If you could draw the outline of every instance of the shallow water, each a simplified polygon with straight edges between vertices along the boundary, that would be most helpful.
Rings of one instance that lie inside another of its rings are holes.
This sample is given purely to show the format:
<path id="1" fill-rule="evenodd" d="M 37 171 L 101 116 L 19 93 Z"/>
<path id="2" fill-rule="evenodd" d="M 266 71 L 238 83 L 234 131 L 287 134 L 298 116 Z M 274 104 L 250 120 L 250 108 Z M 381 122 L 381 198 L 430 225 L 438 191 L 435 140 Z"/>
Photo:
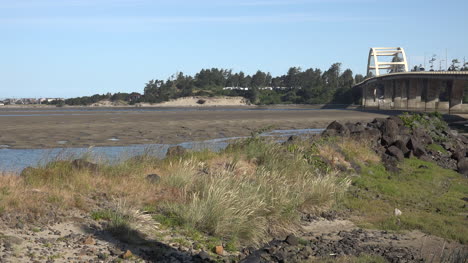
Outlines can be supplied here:
<path id="1" fill-rule="evenodd" d="M 146 153 L 159 158 L 164 158 L 169 147 L 179 145 L 185 148 L 197 151 L 208 149 L 214 151 L 219 151 L 227 147 L 230 142 L 239 139 L 247 137 L 228 137 L 202 141 L 198 141 L 186 142 L 178 144 L 146 144 L 123 146 L 92 147 L 90 148 L 60 148 L 38 149 L 16 149 L 0 148 L 0 172 L 8 172 L 19 173 L 23 169 L 29 166 L 39 166 L 54 160 L 78 158 L 86 154 L 90 155 L 91 159 L 101 162 L 117 162 Z M 298 129 L 296 130 L 275 130 L 261 134 L 260 136 L 264 136 L 278 138 L 279 141 L 283 141 L 288 137 L 292 135 L 307 135 L 320 133 L 324 129 Z"/>

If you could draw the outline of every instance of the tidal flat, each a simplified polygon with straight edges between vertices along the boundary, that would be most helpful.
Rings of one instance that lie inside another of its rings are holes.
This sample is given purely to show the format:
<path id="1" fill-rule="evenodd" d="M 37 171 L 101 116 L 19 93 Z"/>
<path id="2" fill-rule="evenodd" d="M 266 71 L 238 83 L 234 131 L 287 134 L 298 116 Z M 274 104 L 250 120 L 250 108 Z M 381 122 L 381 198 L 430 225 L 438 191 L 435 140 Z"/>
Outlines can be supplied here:
<path id="1" fill-rule="evenodd" d="M 166 108 L 162 109 L 146 108 L 62 108 L 30 109 L 24 108 L 0 109 L 0 145 L 12 149 L 25 149 L 67 147 L 120 146 L 139 144 L 175 144 L 190 141 L 199 141 L 220 138 L 243 136 L 248 136 L 254 131 L 270 126 L 277 130 L 324 128 L 331 122 L 335 120 L 343 122 L 366 122 L 378 117 L 386 117 L 390 114 L 397 114 L 397 112 L 367 112 L 356 110 L 317 109 L 304 107 L 285 106 L 281 107 L 230 107 L 225 108 L 215 107 L 207 109 L 189 108 Z"/>

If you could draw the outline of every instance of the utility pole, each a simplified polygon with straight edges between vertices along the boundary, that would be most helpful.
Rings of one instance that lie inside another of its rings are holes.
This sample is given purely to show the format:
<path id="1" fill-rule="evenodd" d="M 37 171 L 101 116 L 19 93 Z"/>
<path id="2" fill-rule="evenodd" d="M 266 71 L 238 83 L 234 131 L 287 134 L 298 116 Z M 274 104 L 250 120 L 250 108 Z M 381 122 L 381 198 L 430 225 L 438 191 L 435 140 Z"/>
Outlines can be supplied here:
<path id="1" fill-rule="evenodd" d="M 439 71 L 442 71 L 442 67 L 441 69 L 442 63 L 444 60 L 441 60 L 439 64 Z"/>
<path id="2" fill-rule="evenodd" d="M 447 62 L 448 64 L 447 51 L 447 47 L 445 50 L 446 60 L 445 58 L 446 65 L 445 69 L 447 70 L 448 66 Z"/>
<path id="3" fill-rule="evenodd" d="M 424 54 L 424 68 L 426 71 L 426 51 Z"/>

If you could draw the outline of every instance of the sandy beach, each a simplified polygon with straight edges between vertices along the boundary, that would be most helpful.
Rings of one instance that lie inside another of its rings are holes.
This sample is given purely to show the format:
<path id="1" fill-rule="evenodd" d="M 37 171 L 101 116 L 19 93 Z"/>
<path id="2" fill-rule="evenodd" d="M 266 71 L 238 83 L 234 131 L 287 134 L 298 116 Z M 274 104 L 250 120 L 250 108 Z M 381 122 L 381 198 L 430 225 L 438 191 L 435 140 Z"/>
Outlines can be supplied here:
<path id="1" fill-rule="evenodd" d="M 374 113 L 351 110 L 317 110 L 297 108 L 287 110 L 281 109 L 257 110 L 241 108 L 233 108 L 221 109 L 217 108 L 213 110 L 179 109 L 155 111 L 109 110 L 56 109 L 52 111 L 28 111 L 24 109 L 0 111 L 0 145 L 6 145 L 10 148 L 41 148 L 64 147 L 117 146 L 133 144 L 168 143 L 174 143 L 240 136 L 249 136 L 252 131 L 271 125 L 276 129 L 324 128 L 332 121 L 337 120 L 345 122 L 369 121 L 374 118 L 387 116 L 388 112 Z"/>

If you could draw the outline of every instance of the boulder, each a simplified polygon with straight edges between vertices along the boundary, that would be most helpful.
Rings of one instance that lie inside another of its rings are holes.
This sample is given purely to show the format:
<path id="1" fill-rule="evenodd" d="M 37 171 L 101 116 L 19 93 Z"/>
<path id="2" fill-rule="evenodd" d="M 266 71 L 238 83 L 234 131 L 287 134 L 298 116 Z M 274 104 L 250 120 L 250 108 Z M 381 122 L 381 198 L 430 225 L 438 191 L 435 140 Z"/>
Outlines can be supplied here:
<path id="1" fill-rule="evenodd" d="M 207 252 L 203 251 L 201 251 L 197 256 L 202 260 L 208 261 L 210 260 L 210 256 Z"/>
<path id="2" fill-rule="evenodd" d="M 392 156 L 396 158 L 400 162 L 404 160 L 404 154 L 398 147 L 394 146 L 390 146 L 387 150 L 387 153 Z"/>
<path id="3" fill-rule="evenodd" d="M 398 167 L 398 162 L 397 158 L 388 154 L 382 154 L 382 161 L 386 170 L 393 173 L 397 173 L 401 171 L 400 170 Z"/>
<path id="4" fill-rule="evenodd" d="M 401 150 L 404 155 L 406 155 L 409 151 L 409 150 L 406 145 L 407 145 L 407 142 L 404 142 L 404 141 L 400 139 L 400 140 L 395 141 L 393 145 L 394 146 L 398 148 L 400 150 Z"/>
<path id="5" fill-rule="evenodd" d="M 168 148 L 166 156 L 167 155 L 169 157 L 179 156 L 183 155 L 187 153 L 187 150 L 181 146 L 177 145 L 178 146 L 175 146 Z"/>
<path id="6" fill-rule="evenodd" d="M 385 119 L 385 120 L 380 128 L 381 132 L 382 132 L 382 136 L 386 136 L 390 138 L 394 141 L 396 140 L 396 137 L 399 133 L 399 128 L 397 123 L 392 119 Z"/>
<path id="7" fill-rule="evenodd" d="M 323 135 L 328 136 L 338 136 L 336 135 L 343 136 L 349 136 L 350 134 L 350 132 L 348 128 L 344 125 L 336 121 L 334 121 L 328 125 L 326 129 L 323 133 Z"/>
<path id="8" fill-rule="evenodd" d="M 464 158 L 463 160 L 459 161 L 457 166 L 458 168 L 458 172 L 463 175 L 468 176 L 468 158 Z"/>
<path id="9" fill-rule="evenodd" d="M 399 126 L 404 126 L 404 122 L 397 116 L 391 116 L 387 119 L 389 119 L 393 121 Z"/>
<path id="10" fill-rule="evenodd" d="M 392 137 L 384 135 L 381 138 L 381 143 L 383 146 L 387 146 L 387 147 L 391 145 L 395 142 L 396 137 Z"/>
<path id="11" fill-rule="evenodd" d="M 346 126 L 350 132 L 350 134 L 359 133 L 364 131 L 366 127 L 361 123 L 359 122 L 357 123 L 346 123 Z"/>
<path id="12" fill-rule="evenodd" d="M 455 151 L 454 151 L 451 157 L 453 159 L 458 160 L 456 161 L 461 161 L 465 158 L 466 152 L 466 150 L 464 149 L 459 149 Z"/>
<path id="13" fill-rule="evenodd" d="M 299 244 L 299 240 L 295 235 L 291 234 L 290 236 L 289 234 L 285 240 L 285 242 L 292 246 L 297 246 Z"/>
<path id="14" fill-rule="evenodd" d="M 413 155 L 419 158 L 420 157 L 424 155 L 426 155 L 426 153 L 425 149 L 418 140 L 413 135 L 408 142 L 407 147 L 408 149 L 412 151 Z"/>
<path id="15" fill-rule="evenodd" d="M 365 127 L 364 130 L 360 131 L 353 132 L 352 131 L 351 136 L 358 139 L 361 139 L 375 143 L 381 138 L 381 132 L 377 129 L 370 127 Z"/>
<path id="16" fill-rule="evenodd" d="M 417 128 L 413 130 L 413 136 L 417 138 L 418 138 L 419 141 L 425 145 L 428 145 L 433 143 L 433 139 L 432 138 L 424 129 L 420 128 Z"/>
<path id="17" fill-rule="evenodd" d="M 74 169 L 80 170 L 84 170 L 97 171 L 98 169 L 98 165 L 90 162 L 83 159 L 74 159 L 71 164 Z"/>
<path id="18" fill-rule="evenodd" d="M 377 128 L 375 129 L 380 129 L 385 121 L 387 120 L 383 118 L 376 118 L 370 123 L 368 123 L 368 127 Z"/>

